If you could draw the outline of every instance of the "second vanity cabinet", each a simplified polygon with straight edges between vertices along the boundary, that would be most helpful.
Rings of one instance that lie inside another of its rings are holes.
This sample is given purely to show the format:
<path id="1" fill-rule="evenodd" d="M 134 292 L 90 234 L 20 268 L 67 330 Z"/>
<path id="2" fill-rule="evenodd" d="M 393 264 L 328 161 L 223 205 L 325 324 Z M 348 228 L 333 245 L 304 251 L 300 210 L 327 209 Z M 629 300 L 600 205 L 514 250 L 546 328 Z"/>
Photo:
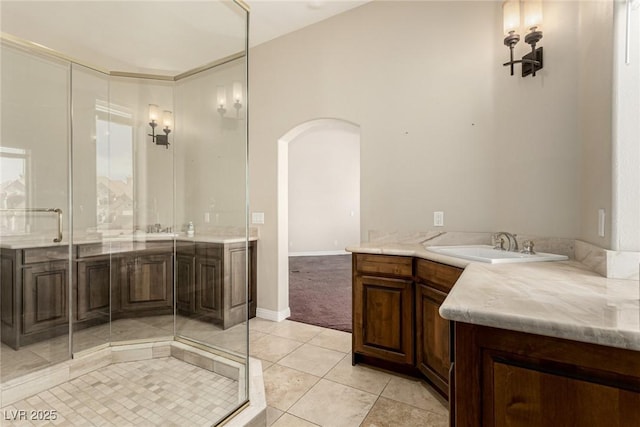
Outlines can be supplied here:
<path id="1" fill-rule="evenodd" d="M 444 395 L 448 395 L 450 360 L 450 322 L 440 317 L 438 309 L 463 270 L 424 259 L 416 259 L 412 257 L 368 254 L 353 254 L 353 363 L 364 362 L 410 374 L 422 374 Z"/>
<path id="2" fill-rule="evenodd" d="M 173 314 L 174 296 L 174 267 L 176 271 L 176 304 L 178 312 L 220 324 L 226 329 L 247 319 L 247 299 L 250 318 L 256 315 L 256 241 L 250 241 L 248 249 L 244 242 L 230 243 L 177 242 L 177 251 L 174 263 L 174 243 L 171 239 L 141 242 L 124 241 L 120 242 L 79 244 L 72 247 L 73 258 L 69 263 L 69 247 L 65 245 L 46 247 L 11 249 L 1 248 L 0 313 L 0 335 L 2 342 L 17 350 L 23 346 L 68 333 L 69 319 L 68 292 L 71 284 L 72 298 L 73 328 L 77 330 L 122 318 Z M 244 284 L 247 274 L 249 285 L 248 293 Z"/>
<path id="3" fill-rule="evenodd" d="M 179 313 L 185 315 L 220 324 L 226 329 L 247 319 L 247 299 L 248 301 L 248 318 L 255 317 L 257 304 L 256 297 L 257 286 L 256 275 L 257 254 L 255 241 L 250 241 L 247 247 L 244 242 L 232 243 L 194 243 L 183 242 L 178 245 L 176 253 L 176 276 L 177 308 Z M 248 290 L 244 285 L 248 274 Z"/>
<path id="4" fill-rule="evenodd" d="M 67 298 L 69 273 L 68 247 L 46 247 L 14 250 L 1 249 L 2 275 L 0 286 L 0 297 L 2 308 L 0 319 L 2 342 L 16 349 L 22 346 L 64 333 L 68 328 L 68 313 Z"/>

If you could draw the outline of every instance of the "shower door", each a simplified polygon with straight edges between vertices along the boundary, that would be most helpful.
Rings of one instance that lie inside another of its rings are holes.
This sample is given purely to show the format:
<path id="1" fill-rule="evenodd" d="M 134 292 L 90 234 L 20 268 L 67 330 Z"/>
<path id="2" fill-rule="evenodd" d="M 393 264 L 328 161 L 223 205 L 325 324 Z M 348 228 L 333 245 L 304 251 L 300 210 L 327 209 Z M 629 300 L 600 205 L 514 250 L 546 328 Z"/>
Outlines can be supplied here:
<path id="1" fill-rule="evenodd" d="M 1 322 L 0 341 L 0 383 L 66 360 L 70 357 L 70 294 L 73 282 L 72 246 L 69 185 L 70 181 L 69 149 L 70 145 L 70 68 L 68 63 L 28 53 L 3 43 L 1 50 L 2 115 L 0 149 L 0 239 L 1 247 L 0 318 Z"/>

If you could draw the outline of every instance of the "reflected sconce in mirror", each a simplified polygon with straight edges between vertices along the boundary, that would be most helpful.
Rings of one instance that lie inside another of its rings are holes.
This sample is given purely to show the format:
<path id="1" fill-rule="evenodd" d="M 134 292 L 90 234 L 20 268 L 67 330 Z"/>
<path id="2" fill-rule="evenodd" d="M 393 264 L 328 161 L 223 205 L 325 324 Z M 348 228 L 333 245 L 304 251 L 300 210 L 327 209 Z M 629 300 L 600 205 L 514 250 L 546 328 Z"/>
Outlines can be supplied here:
<path id="1" fill-rule="evenodd" d="M 227 110 L 226 109 L 227 100 L 226 97 L 226 91 L 224 86 L 218 86 L 217 89 L 217 109 L 218 113 L 222 116 L 224 116 Z"/>
<path id="2" fill-rule="evenodd" d="M 542 39 L 542 33 L 541 29 L 542 21 L 542 5 L 541 0 L 525 0 L 522 2 L 524 6 L 524 20 L 525 28 L 529 31 L 525 36 L 525 42 L 531 46 L 531 52 L 522 57 L 522 59 L 514 60 L 514 48 L 520 39 L 520 35 L 516 33 L 519 30 L 521 21 L 520 0 L 506 0 L 503 4 L 503 27 L 505 36 L 504 41 L 505 46 L 509 47 L 510 53 L 510 61 L 503 64 L 503 66 L 510 66 L 511 75 L 514 75 L 514 64 L 522 63 L 522 77 L 530 75 L 535 76 L 537 71 L 543 69 L 543 47 L 536 48 L 537 43 Z"/>
<path id="3" fill-rule="evenodd" d="M 243 97 L 242 92 L 242 84 L 239 82 L 234 82 L 233 85 L 233 91 L 234 107 L 238 113 L 242 106 Z"/>
<path id="4" fill-rule="evenodd" d="M 172 111 L 163 110 L 162 121 L 164 135 L 160 134 L 155 135 L 155 129 L 158 125 L 158 121 L 160 116 L 160 110 L 158 106 L 154 104 L 149 104 L 149 124 L 152 129 L 152 134 L 147 135 L 152 137 L 152 142 L 158 145 L 164 145 L 168 149 L 170 144 L 167 140 L 173 126 L 173 122 Z"/>
<path id="5" fill-rule="evenodd" d="M 239 117 L 239 112 L 243 105 L 243 90 L 241 82 L 233 82 L 231 89 L 232 100 L 233 106 L 236 111 L 236 117 Z M 227 90 L 225 86 L 218 86 L 217 89 L 216 100 L 217 110 L 221 117 L 225 115 L 227 111 Z"/>

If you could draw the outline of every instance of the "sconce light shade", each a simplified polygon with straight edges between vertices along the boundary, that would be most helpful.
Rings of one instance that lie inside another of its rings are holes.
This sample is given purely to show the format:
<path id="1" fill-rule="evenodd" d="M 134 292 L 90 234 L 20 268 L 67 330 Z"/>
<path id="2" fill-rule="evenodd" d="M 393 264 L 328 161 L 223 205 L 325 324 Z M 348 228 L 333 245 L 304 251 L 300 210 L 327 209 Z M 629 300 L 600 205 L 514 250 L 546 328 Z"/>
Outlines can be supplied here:
<path id="1" fill-rule="evenodd" d="M 524 23 L 527 30 L 539 30 L 542 24 L 542 4 L 541 0 L 526 0 L 524 3 Z"/>
<path id="2" fill-rule="evenodd" d="M 243 96 L 242 88 L 242 84 L 239 82 L 234 82 L 233 85 L 233 93 L 234 107 L 239 110 L 242 106 Z"/>
<path id="3" fill-rule="evenodd" d="M 166 128 L 171 129 L 173 126 L 173 121 L 172 112 L 170 111 L 165 110 L 163 113 L 163 126 Z"/>
<path id="4" fill-rule="evenodd" d="M 226 98 L 226 90 L 224 86 L 218 86 L 217 89 L 217 109 L 219 113 L 222 117 L 226 112 L 227 99 Z"/>
<path id="5" fill-rule="evenodd" d="M 540 28 L 542 24 L 542 5 L 541 0 L 524 0 L 524 22 L 526 27 L 529 31 L 525 37 L 525 42 L 531 46 L 531 52 L 518 60 L 514 60 L 514 47 L 519 41 L 521 37 L 517 33 L 520 26 L 520 11 L 519 0 L 506 0 L 503 4 L 503 28 L 505 36 L 504 43 L 510 50 L 510 60 L 502 65 L 506 66 L 510 66 L 511 75 L 514 75 L 514 64 L 522 63 L 522 76 L 524 77 L 530 74 L 535 77 L 537 71 L 543 68 L 543 51 L 542 47 L 536 48 L 536 44 L 542 39 L 542 32 Z"/>
<path id="6" fill-rule="evenodd" d="M 518 0 L 508 0 L 503 3 L 503 27 L 505 36 L 506 36 L 513 32 L 514 33 L 518 31 L 520 27 L 520 9 Z"/>
<path id="7" fill-rule="evenodd" d="M 157 104 L 149 104 L 149 120 L 152 121 L 156 122 L 159 120 L 160 114 L 160 110 Z"/>

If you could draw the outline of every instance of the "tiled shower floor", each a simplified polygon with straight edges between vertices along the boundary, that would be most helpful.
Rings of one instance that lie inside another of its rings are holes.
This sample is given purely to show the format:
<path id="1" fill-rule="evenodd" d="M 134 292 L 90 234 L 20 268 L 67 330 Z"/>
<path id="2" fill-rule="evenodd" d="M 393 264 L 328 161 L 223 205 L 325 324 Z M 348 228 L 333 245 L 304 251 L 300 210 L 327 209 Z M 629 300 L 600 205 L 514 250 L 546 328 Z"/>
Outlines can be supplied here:
<path id="1" fill-rule="evenodd" d="M 174 334 L 174 316 L 166 315 L 116 320 L 109 324 L 104 324 L 81 330 L 74 333 L 74 352 L 83 351 L 111 342 L 135 340 L 159 339 L 163 338 L 171 340 Z M 67 360 L 69 351 L 69 338 L 67 334 L 22 347 L 17 351 L 4 344 L 0 344 L 0 384 L 10 380 Z M 214 324 L 177 315 L 175 327 L 179 335 L 206 343 L 214 344 L 226 350 L 246 355 L 246 322 L 224 330 Z"/>
<path id="2" fill-rule="evenodd" d="M 186 426 L 208 426 L 238 406 L 238 382 L 231 379 L 171 357 L 131 362 L 126 362 L 109 365 L 3 408 L 0 412 L 0 426 L 49 426 L 53 425 L 68 426 Z M 56 419 L 46 422 L 32 418 L 46 415 L 55 415 Z"/>

